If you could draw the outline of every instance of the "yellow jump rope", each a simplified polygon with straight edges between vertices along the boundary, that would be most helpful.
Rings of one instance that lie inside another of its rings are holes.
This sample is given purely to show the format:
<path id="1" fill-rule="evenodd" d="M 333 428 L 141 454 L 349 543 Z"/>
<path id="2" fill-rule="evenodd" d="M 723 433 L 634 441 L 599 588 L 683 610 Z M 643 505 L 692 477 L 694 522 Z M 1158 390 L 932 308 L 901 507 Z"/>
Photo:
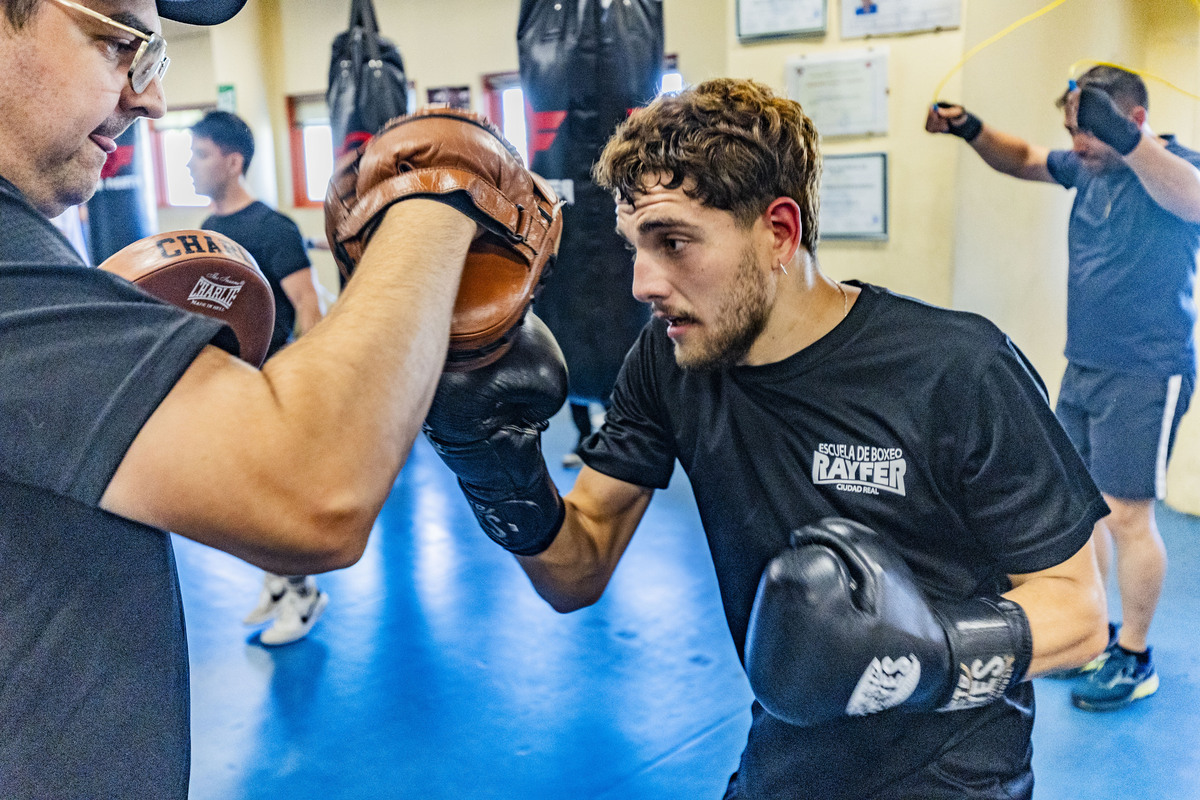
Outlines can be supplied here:
<path id="1" fill-rule="evenodd" d="M 1046 14 L 1069 1 L 1067 0 L 1054 0 L 1042 8 L 1020 19 L 971 48 L 964 56 L 945 76 L 938 84 L 934 92 L 933 103 L 936 107 L 947 81 L 971 59 L 983 50 L 1026 24 Z M 1071 89 L 1075 89 L 1075 81 L 1083 65 L 1115 67 L 1163 84 L 1180 93 L 1193 99 L 1200 100 L 1200 96 L 1188 91 L 1161 77 L 1145 71 L 1109 62 L 1084 59 L 1076 62 L 1069 69 L 1068 82 Z M 1190 0 L 1194 7 L 1200 12 L 1200 0 Z"/>

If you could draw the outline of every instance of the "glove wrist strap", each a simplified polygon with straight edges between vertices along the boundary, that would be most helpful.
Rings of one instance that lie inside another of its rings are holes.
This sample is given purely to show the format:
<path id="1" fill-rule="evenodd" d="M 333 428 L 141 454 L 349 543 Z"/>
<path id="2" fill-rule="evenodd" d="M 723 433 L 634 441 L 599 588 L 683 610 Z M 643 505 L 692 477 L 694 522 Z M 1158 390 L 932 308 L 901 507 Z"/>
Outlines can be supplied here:
<path id="1" fill-rule="evenodd" d="M 1032 657 L 1032 637 L 1027 617 L 1019 605 L 1003 597 L 977 597 L 957 604 L 939 604 L 935 611 L 944 623 L 950 652 L 950 682 L 945 699 L 937 710 L 950 711 L 978 708 L 1002 697 L 1010 686 L 1024 679 Z"/>
<path id="2" fill-rule="evenodd" d="M 556 537 L 565 519 L 565 506 L 543 463 L 541 473 L 534 481 L 517 494 L 507 493 L 502 496 L 478 486 L 471 486 L 460 479 L 459 484 L 481 528 L 494 541 L 516 555 L 525 556 L 535 555 L 547 549 Z"/>

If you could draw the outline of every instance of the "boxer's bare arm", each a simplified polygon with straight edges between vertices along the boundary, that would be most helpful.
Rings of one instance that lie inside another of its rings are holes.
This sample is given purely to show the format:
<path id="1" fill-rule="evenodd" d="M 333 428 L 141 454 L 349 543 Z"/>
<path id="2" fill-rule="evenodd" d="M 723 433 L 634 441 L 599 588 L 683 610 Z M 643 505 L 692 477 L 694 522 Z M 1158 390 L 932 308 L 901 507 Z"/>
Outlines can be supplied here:
<path id="1" fill-rule="evenodd" d="M 1021 605 L 1029 621 L 1033 642 L 1033 658 L 1027 673 L 1031 678 L 1053 671 L 1082 665 L 1101 652 L 1107 644 L 1105 592 L 1090 539 L 1087 544 L 1072 557 L 1054 567 L 1034 573 L 1010 576 L 1014 588 L 1005 594 L 1007 598 Z"/>
<path id="2" fill-rule="evenodd" d="M 350 565 L 361 555 L 371 527 L 413 443 L 430 404 L 446 356 L 451 313 L 466 252 L 477 229 L 473 221 L 443 203 L 416 199 L 393 205 L 364 255 L 353 279 L 328 316 L 259 371 L 211 346 L 202 352 L 147 421 L 128 450 L 100 502 L 104 510 L 192 538 L 281 574 L 309 573 Z"/>
<path id="3" fill-rule="evenodd" d="M 618 480 L 585 466 L 581 471 L 572 490 L 563 498 L 566 509 L 565 519 L 560 531 L 548 549 L 536 556 L 516 557 L 536 590 L 555 610 L 565 613 L 590 605 L 599 599 L 642 518 L 653 494 L 653 490 Z"/>

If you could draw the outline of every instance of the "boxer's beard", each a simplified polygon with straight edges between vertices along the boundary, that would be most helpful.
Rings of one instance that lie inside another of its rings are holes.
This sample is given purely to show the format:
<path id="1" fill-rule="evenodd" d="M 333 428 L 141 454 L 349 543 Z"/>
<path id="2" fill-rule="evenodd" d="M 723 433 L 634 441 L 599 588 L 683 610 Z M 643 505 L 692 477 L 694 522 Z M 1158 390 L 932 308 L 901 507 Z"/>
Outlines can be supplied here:
<path id="1" fill-rule="evenodd" d="M 770 312 L 769 292 L 767 279 L 752 249 L 748 246 L 741 256 L 731 291 L 726 300 L 718 309 L 712 322 L 701 326 L 700 332 L 704 338 L 683 347 L 676 347 L 675 354 L 677 364 L 684 369 L 703 370 L 714 370 L 735 366 L 741 362 L 764 329 Z"/>

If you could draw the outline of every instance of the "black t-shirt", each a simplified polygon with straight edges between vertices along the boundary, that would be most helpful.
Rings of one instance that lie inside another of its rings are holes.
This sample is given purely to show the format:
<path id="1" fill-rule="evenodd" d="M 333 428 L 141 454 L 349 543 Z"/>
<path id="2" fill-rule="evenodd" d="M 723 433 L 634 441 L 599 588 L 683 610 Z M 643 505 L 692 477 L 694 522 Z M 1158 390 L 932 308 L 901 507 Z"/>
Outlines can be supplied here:
<path id="1" fill-rule="evenodd" d="M 202 222 L 201 228 L 215 231 L 231 238 L 250 252 L 270 284 L 275 301 L 275 324 L 268 352 L 268 358 L 285 345 L 291 337 L 295 324 L 295 310 L 282 288 L 281 281 L 293 273 L 311 267 L 304 241 L 296 224 L 289 218 L 256 200 L 245 208 L 230 215 L 211 215 Z"/>
<path id="2" fill-rule="evenodd" d="M 983 317 L 934 307 L 858 283 L 864 290 L 844 321 L 819 341 L 781 362 L 716 371 L 685 371 L 676 366 L 671 343 L 658 321 L 647 325 L 623 367 L 604 426 L 580 451 L 585 464 L 603 473 L 636 485 L 664 488 L 678 459 L 691 481 L 714 561 L 727 621 L 740 655 L 743 651 L 749 615 L 763 566 L 786 547 L 790 531 L 829 515 L 851 518 L 889 537 L 932 598 L 959 598 L 1008 590 L 1008 575 L 1034 572 L 1058 564 L 1080 549 L 1107 508 L 1049 407 L 1041 379 L 1007 337 Z M 1007 700 L 974 711 L 918 714 L 896 711 L 804 729 L 782 723 L 754 705 L 754 724 L 740 770 L 741 798 L 861 797 L 926 764 L 949 746 L 979 747 L 981 755 L 1013 768 L 1027 758 L 1032 720 L 1032 685 L 1026 682 L 1011 689 Z"/>
<path id="3" fill-rule="evenodd" d="M 182 610 L 172 548 L 167 533 L 101 511 L 97 503 L 141 426 L 203 347 L 212 342 L 232 351 L 237 347 L 231 331 L 209 317 L 188 313 L 158 301 L 110 273 L 86 267 L 60 233 L 6 181 L 0 182 L 0 383 L 0 797 L 10 800 L 41 798 L 186 797 L 189 771 L 188 667 Z"/>

